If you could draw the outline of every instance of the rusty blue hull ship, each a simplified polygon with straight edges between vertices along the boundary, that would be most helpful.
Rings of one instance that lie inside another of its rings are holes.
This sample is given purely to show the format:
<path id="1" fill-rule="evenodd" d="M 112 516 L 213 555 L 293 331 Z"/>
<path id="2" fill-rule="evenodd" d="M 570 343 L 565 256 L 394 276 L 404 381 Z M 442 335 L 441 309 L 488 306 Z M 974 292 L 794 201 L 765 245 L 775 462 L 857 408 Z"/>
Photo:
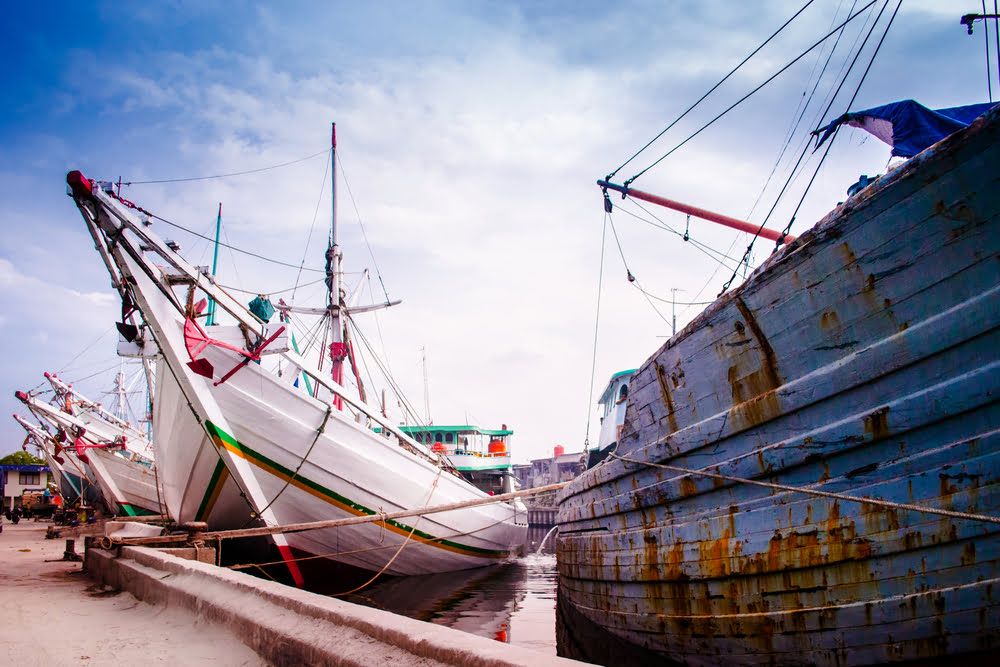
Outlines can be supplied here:
<path id="1" fill-rule="evenodd" d="M 1000 284 L 1000 108 L 995 108 L 857 193 L 759 267 L 743 285 L 718 299 L 652 355 L 632 377 L 621 437 L 613 454 L 561 491 L 557 548 L 561 602 L 619 637 L 685 665 L 780 664 L 858 665 L 982 653 L 1000 648 Z"/>

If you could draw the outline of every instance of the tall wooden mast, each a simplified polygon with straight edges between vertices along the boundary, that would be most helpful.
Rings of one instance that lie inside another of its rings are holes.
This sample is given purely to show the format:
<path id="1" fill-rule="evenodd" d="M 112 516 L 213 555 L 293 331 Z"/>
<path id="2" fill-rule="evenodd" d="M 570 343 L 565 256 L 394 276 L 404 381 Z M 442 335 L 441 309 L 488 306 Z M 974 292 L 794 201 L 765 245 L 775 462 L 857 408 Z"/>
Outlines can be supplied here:
<path id="1" fill-rule="evenodd" d="M 332 379 L 339 384 L 343 385 L 343 362 L 347 355 L 347 347 L 343 338 L 343 324 L 341 320 L 341 253 L 339 249 L 337 221 L 336 134 L 336 124 L 332 122 L 331 139 L 331 164 L 332 220 L 326 265 L 328 292 L 328 311 L 330 315 L 331 342 L 329 350 L 332 364 L 331 369 Z M 342 402 L 338 396 L 333 403 L 338 409 L 342 409 Z"/>

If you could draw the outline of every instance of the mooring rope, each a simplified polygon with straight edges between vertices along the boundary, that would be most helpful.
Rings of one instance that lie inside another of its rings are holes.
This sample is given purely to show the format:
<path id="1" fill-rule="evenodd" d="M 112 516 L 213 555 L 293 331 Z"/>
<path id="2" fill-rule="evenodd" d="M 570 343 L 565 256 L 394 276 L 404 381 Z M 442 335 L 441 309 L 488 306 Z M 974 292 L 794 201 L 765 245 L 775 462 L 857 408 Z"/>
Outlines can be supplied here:
<path id="1" fill-rule="evenodd" d="M 396 548 L 394 544 L 383 545 L 347 551 L 334 552 L 326 554 L 304 556 L 291 559 L 296 562 L 356 554 L 387 549 Z M 449 536 L 420 540 L 425 544 L 439 543 L 445 540 L 451 540 L 457 537 L 469 536 L 488 529 L 507 521 L 507 519 L 502 519 L 466 532 L 453 534 Z M 262 566 L 280 565 L 291 561 L 281 560 L 272 562 L 256 563 L 248 563 L 225 566 L 229 569 L 239 570 Z M 217 541 L 221 542 L 221 538 L 216 538 Z"/>
<path id="2" fill-rule="evenodd" d="M 273 504 L 284 492 L 288 487 L 297 477 L 302 467 L 307 460 L 318 441 L 325 431 L 325 428 L 332 413 L 332 406 L 327 406 L 326 413 L 322 423 L 317 430 L 313 441 L 293 473 L 285 482 L 284 486 L 271 499 L 266 506 L 255 513 L 259 516 L 269 509 Z"/>
<path id="3" fill-rule="evenodd" d="M 559 490 L 571 482 L 566 481 L 553 484 L 502 494 L 435 506 L 389 512 L 383 512 L 345 518 L 255 528 L 237 529 L 222 531 L 211 531 L 203 534 L 203 539 L 229 539 L 308 531 L 335 527 L 425 515 L 497 503 L 501 503 L 518 498 Z M 116 545 L 137 546 L 146 546 L 173 542 L 178 539 L 178 535 L 166 536 L 124 538 L 113 540 Z"/>
<path id="4" fill-rule="evenodd" d="M 1000 518 L 986 515 L 933 508 L 920 505 L 892 502 L 876 498 L 852 496 L 834 492 L 830 492 L 804 487 L 798 487 L 743 478 L 700 470 L 693 470 L 674 466 L 631 459 L 610 452 L 609 457 L 625 462 L 664 469 L 689 475 L 698 475 L 721 480 L 758 486 L 776 490 L 812 495 L 853 502 L 868 504 L 893 509 L 899 509 L 963 519 L 988 522 L 1000 525 Z"/>
<path id="5" fill-rule="evenodd" d="M 345 596 L 358 591 L 366 587 L 373 582 L 384 573 L 400 554 L 409 542 L 423 516 L 419 515 L 413 526 L 403 542 L 399 546 L 399 548 L 390 560 L 376 573 L 367 581 L 360 585 L 348 591 L 336 594 L 332 594 L 331 597 L 336 597 Z M 443 469 L 438 467 L 438 472 L 432 484 L 427 497 L 424 502 L 424 506 L 426 507 L 438 486 Z M 382 525 L 384 530 L 385 523 L 383 521 Z"/>

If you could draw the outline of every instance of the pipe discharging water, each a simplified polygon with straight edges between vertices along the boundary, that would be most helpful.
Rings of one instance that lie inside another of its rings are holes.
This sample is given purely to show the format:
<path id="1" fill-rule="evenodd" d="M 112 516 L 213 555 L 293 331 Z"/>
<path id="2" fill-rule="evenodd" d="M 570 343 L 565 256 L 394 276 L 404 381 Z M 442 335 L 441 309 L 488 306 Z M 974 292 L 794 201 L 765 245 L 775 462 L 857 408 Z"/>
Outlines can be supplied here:
<path id="1" fill-rule="evenodd" d="M 544 547 L 548 539 L 554 532 L 558 530 L 558 525 L 552 527 L 546 534 L 543 538 L 535 554 L 541 554 Z"/>

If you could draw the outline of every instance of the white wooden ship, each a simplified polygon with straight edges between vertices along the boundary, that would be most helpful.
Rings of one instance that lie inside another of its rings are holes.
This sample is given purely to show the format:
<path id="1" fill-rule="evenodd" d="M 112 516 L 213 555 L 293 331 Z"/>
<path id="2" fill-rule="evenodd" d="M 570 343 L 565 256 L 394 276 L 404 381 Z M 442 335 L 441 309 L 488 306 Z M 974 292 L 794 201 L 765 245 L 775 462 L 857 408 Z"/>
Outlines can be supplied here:
<path id="1" fill-rule="evenodd" d="M 344 323 L 349 313 L 340 289 L 340 252 L 335 225 L 327 255 L 330 296 L 325 307 L 307 309 L 331 320 L 331 373 L 324 372 L 291 349 L 282 323 L 267 323 L 214 284 L 151 231 L 149 215 L 115 196 L 111 187 L 72 171 L 67 178 L 71 193 L 123 300 L 122 334 L 160 356 L 154 411 L 154 438 L 159 473 L 171 515 L 181 521 L 196 517 L 199 499 L 222 500 L 220 485 L 232 482 L 249 507 L 251 515 L 272 526 L 417 508 L 482 498 L 487 495 L 442 466 L 440 457 L 409 437 L 360 397 L 352 397 L 341 383 L 344 360 L 353 354 Z M 273 536 L 295 581 L 302 582 L 297 556 L 320 556 L 366 569 L 394 574 L 419 574 L 464 569 L 497 563 L 522 551 L 527 535 L 526 516 L 509 503 L 497 503 L 399 521 L 394 520 Z M 202 326 L 208 298 L 235 324 Z M 279 376 L 266 354 L 282 358 L 284 372 Z M 307 377 L 310 393 L 295 380 Z"/>

